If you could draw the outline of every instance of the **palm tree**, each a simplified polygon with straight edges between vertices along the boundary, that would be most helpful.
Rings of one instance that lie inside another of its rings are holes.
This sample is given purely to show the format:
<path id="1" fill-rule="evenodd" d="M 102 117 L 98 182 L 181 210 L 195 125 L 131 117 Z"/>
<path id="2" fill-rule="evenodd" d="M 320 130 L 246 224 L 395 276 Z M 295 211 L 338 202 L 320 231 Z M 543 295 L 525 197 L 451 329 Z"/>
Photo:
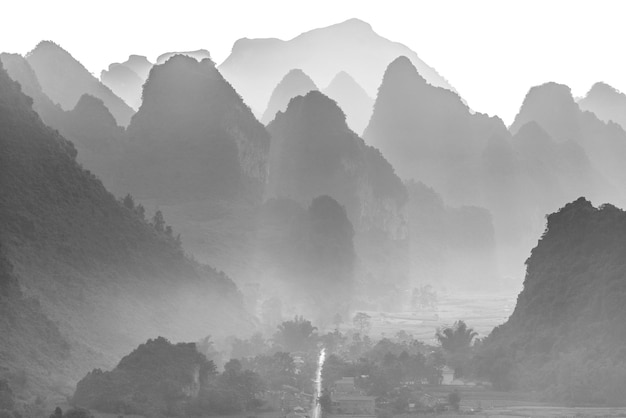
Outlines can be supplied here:
<path id="1" fill-rule="evenodd" d="M 456 353 L 468 350 L 471 346 L 473 339 L 479 334 L 471 328 L 468 328 L 464 321 L 459 320 L 451 327 L 445 327 L 447 328 L 437 330 L 436 337 L 444 350 L 451 353 Z"/>

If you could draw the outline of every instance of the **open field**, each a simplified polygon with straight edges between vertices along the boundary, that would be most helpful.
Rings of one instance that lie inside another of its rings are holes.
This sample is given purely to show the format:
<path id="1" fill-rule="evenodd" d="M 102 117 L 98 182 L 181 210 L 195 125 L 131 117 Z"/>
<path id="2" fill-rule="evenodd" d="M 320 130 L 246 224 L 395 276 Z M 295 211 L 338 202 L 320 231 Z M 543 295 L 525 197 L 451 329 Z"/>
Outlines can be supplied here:
<path id="1" fill-rule="evenodd" d="M 427 343 L 435 343 L 434 336 L 437 328 L 448 325 L 452 325 L 456 320 L 462 320 L 479 333 L 479 337 L 487 336 L 494 327 L 506 321 L 515 307 L 516 293 L 509 295 L 471 295 L 449 294 L 439 295 L 436 309 L 413 312 L 382 312 L 366 311 L 372 318 L 372 328 L 370 333 L 372 337 L 393 337 L 398 331 L 403 330 L 411 334 L 417 339 Z"/>

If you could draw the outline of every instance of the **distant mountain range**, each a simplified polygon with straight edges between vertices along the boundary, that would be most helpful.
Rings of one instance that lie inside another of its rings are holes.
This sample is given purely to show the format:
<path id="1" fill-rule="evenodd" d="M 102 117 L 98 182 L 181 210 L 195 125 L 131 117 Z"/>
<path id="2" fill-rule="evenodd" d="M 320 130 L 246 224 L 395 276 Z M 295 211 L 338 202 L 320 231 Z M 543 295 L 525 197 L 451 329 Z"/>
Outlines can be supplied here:
<path id="1" fill-rule="evenodd" d="M 598 118 L 605 122 L 611 121 L 618 124 L 626 131 L 626 95 L 605 83 L 599 82 L 594 84 L 585 97 L 579 100 L 578 104 L 581 110 L 593 112 Z"/>
<path id="2" fill-rule="evenodd" d="M 117 123 L 122 126 L 128 126 L 134 110 L 90 73 L 84 66 L 58 45 L 48 41 L 43 41 L 26 55 L 26 59 L 35 73 L 43 91 L 53 102 L 58 104 L 65 110 L 72 110 L 83 94 L 89 94 L 102 100 L 116 119 Z"/>
<path id="3" fill-rule="evenodd" d="M 260 121 L 266 125 L 273 120 L 277 113 L 285 111 L 290 100 L 298 96 L 303 96 L 312 91 L 318 90 L 318 88 L 308 75 L 299 69 L 293 69 L 285 75 L 272 92 L 266 109 Z"/>
<path id="4" fill-rule="evenodd" d="M 238 329 L 253 329 L 235 284 L 223 274 L 188 259 L 172 232 L 157 215 L 153 219 L 129 197 L 122 203 L 107 191 L 96 177 L 76 162 L 76 149 L 72 143 L 44 124 L 32 109 L 32 99 L 22 93 L 19 84 L 11 80 L 4 69 L 0 67 L 0 168 L 0 272 L 2 292 L 0 306 L 3 313 L 0 328 L 5 336 L 0 343 L 3 376 L 26 376 L 25 382 L 15 383 L 22 393 L 68 392 L 82 374 L 98 365 L 110 365 L 139 341 L 155 335 L 168 335 L 174 339 L 196 339 L 210 333 L 215 335 L 224 323 L 237 324 Z M 85 121 L 105 107 L 100 99 L 84 96 L 73 111 Z M 229 335 L 234 330 L 223 328 Z M 14 318 L 12 324 L 4 318 Z"/>
<path id="5" fill-rule="evenodd" d="M 407 56 L 430 84 L 454 90 L 449 83 L 406 46 L 386 39 L 376 34 L 370 25 L 358 19 L 351 19 L 328 27 L 311 30 L 287 41 L 276 39 L 240 39 L 234 44 L 231 54 L 219 67 L 223 75 L 236 89 L 256 114 L 260 115 L 267 104 L 272 91 L 286 73 L 293 69 L 299 68 L 311 77 L 318 86 L 327 86 L 338 72 L 344 71 L 351 75 L 365 90 L 370 97 L 374 97 L 382 79 L 383 72 L 389 63 L 399 56 Z"/>

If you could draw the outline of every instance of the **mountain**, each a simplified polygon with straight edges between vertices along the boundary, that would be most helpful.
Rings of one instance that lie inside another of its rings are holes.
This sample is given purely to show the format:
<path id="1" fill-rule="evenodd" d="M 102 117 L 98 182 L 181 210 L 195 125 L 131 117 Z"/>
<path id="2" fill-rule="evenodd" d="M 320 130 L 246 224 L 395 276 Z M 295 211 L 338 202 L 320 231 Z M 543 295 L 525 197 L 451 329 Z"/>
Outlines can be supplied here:
<path id="1" fill-rule="evenodd" d="M 141 93 L 144 80 L 139 75 L 125 65 L 115 63 L 109 65 L 108 70 L 101 71 L 100 79 L 105 86 L 109 88 L 119 97 L 135 110 L 139 108 L 141 104 Z"/>
<path id="2" fill-rule="evenodd" d="M 89 94 L 102 100 L 115 117 L 119 125 L 127 127 L 134 112 L 128 105 L 95 77 L 79 62 L 66 51 L 59 46 L 49 41 L 42 41 L 35 48 L 26 55 L 26 59 L 35 73 L 44 93 L 54 102 L 60 104 L 63 109 L 68 110 L 73 109 L 80 98 L 84 94 Z"/>
<path id="3" fill-rule="evenodd" d="M 547 228 L 527 261 L 526 277 L 514 311 L 506 323 L 498 327 L 482 342 L 476 361 L 477 371 L 492 381 L 497 388 L 540 391 L 547 399 L 564 401 L 575 404 L 623 404 L 624 387 L 615 383 L 626 379 L 626 361 L 623 348 L 626 338 L 626 312 L 623 302 L 626 290 L 624 256 L 626 252 L 626 212 L 608 204 L 596 208 L 584 198 L 580 198 L 547 217 Z"/>
<path id="4" fill-rule="evenodd" d="M 599 82 L 594 84 L 585 97 L 579 100 L 578 104 L 581 110 L 593 112 L 598 118 L 605 122 L 611 121 L 616 123 L 626 130 L 626 95 L 605 83 Z"/>
<path id="5" fill-rule="evenodd" d="M 153 65 L 145 56 L 135 55 L 130 55 L 128 59 L 122 63 L 113 63 L 109 65 L 108 70 L 103 70 L 100 76 L 100 80 L 116 94 L 135 110 L 138 110 L 141 105 L 143 85 L 148 77 L 150 71 Z"/>
<path id="6" fill-rule="evenodd" d="M 291 99 L 298 96 L 302 96 L 310 91 L 319 90 L 314 82 L 301 70 L 294 69 L 287 73 L 273 91 L 264 113 L 260 121 L 266 125 L 273 120 L 278 112 L 284 112 Z"/>
<path id="7" fill-rule="evenodd" d="M 270 155 L 270 173 L 267 196 L 291 198 L 300 202 L 306 202 L 319 195 L 327 194 L 345 206 L 350 219 L 357 229 L 377 228 L 394 236 L 403 235 L 399 208 L 406 202 L 406 192 L 402 183 L 395 174 L 393 168 L 376 149 L 367 145 L 346 126 L 344 114 L 334 101 L 315 90 L 305 95 L 292 99 L 286 111 L 278 114 L 268 127 L 272 140 Z M 392 210 L 386 213 L 386 207 Z"/>
<path id="8" fill-rule="evenodd" d="M 10 77 L 21 85 L 22 90 L 25 94 L 33 99 L 33 108 L 47 125 L 54 127 L 58 127 L 62 125 L 65 115 L 63 110 L 59 105 L 54 103 L 43 91 L 35 73 L 26 59 L 22 56 L 18 54 L 1 53 L 0 58 L 2 64 Z"/>
<path id="9" fill-rule="evenodd" d="M 9 316 L 2 316 L 1 325 L 6 330 L 8 320 L 12 329 L 0 343 L 0 374 L 13 378 L 23 376 L 16 384 L 26 394 L 67 393 L 80 376 L 94 368 L 113 364 L 125 351 L 154 335 L 164 335 L 174 339 L 196 340 L 208 334 L 230 334 L 234 330 L 222 328 L 222 324 L 231 324 L 237 329 L 252 329 L 252 324 L 242 306 L 241 297 L 234 283 L 222 273 L 192 261 L 185 256 L 180 244 L 157 211 L 151 222 L 145 220 L 143 207 L 136 206 L 130 196 L 121 203 L 105 189 L 100 181 L 76 162 L 76 150 L 73 144 L 44 124 L 32 107 L 32 99 L 22 93 L 20 85 L 10 79 L 4 69 L 0 68 L 0 165 L 2 172 L 0 179 L 0 276 L 8 286 L 0 300 L 0 309 Z M 101 106 L 100 102 L 86 97 L 78 110 Z"/>
<path id="10" fill-rule="evenodd" d="M 404 45 L 386 39 L 378 35 L 369 24 L 357 19 L 351 19 L 344 22 L 306 32 L 288 41 L 276 39 L 240 39 L 234 43 L 230 56 L 219 66 L 220 70 L 242 96 L 248 105 L 259 115 L 265 107 L 273 88 L 288 71 L 294 68 L 300 68 L 306 73 L 320 86 L 328 85 L 333 77 L 340 71 L 345 71 L 358 80 L 369 95 L 373 97 L 381 81 L 383 72 L 390 61 L 401 55 L 408 56 L 431 85 L 453 89 L 435 70 L 420 59 L 417 54 Z"/>
<path id="11" fill-rule="evenodd" d="M 476 169 L 478 162 L 489 139 L 495 136 L 508 137 L 506 128 L 500 119 L 472 112 L 455 92 L 431 85 L 420 74 L 409 58 L 399 57 L 389 64 L 380 86 L 370 121 L 362 136 L 368 144 L 379 149 L 395 168 L 401 178 L 421 181 L 437 190 L 451 205 L 481 204 Z"/>
<path id="12" fill-rule="evenodd" d="M 206 199 L 210 197 L 233 198 L 245 196 L 261 197 L 267 174 L 266 160 L 269 149 L 269 135 L 230 85 L 222 77 L 209 58 L 199 62 L 193 58 L 181 55 L 176 55 L 163 64 L 154 66 L 144 86 L 142 106 L 133 119 L 127 130 L 129 144 L 120 171 L 120 187 L 142 199 L 155 199 L 162 203 L 174 200 L 181 202 Z"/>
<path id="13" fill-rule="evenodd" d="M 115 186 L 119 162 L 124 154 L 127 142 L 124 129 L 117 124 L 115 119 L 102 100 L 85 93 L 79 100 L 73 110 L 65 112 L 63 122 L 58 126 L 52 126 L 58 129 L 63 136 L 74 144 L 77 150 L 77 161 L 84 167 L 98 176 L 108 188 Z"/>
<path id="14" fill-rule="evenodd" d="M 205 59 L 211 59 L 210 52 L 204 49 L 201 49 L 193 51 L 169 52 L 160 55 L 156 60 L 156 64 L 162 64 L 169 60 L 172 57 L 176 55 L 182 55 L 190 57 L 196 59 L 197 61 L 201 61 Z"/>
<path id="15" fill-rule="evenodd" d="M 126 61 L 120 64 L 131 70 L 140 77 L 144 82 L 148 77 L 149 73 L 154 64 L 149 61 L 145 56 L 137 55 L 130 55 Z"/>
<path id="16" fill-rule="evenodd" d="M 331 82 L 323 92 L 327 96 L 336 101 L 341 108 L 345 113 L 348 126 L 359 135 L 362 134 L 368 123 L 372 114 L 374 101 L 365 91 L 347 72 L 341 71 L 333 78 Z"/>
<path id="17" fill-rule="evenodd" d="M 368 146 L 346 125 L 345 116 L 335 102 L 316 90 L 291 100 L 285 112 L 279 114 L 267 127 L 272 139 L 269 163 L 268 197 L 289 198 L 304 205 L 319 195 L 328 195 L 344 206 L 348 217 L 355 229 L 355 249 L 372 279 L 362 285 L 367 289 L 359 289 L 364 293 L 371 292 L 375 283 L 386 283 L 386 287 L 377 292 L 377 297 L 390 294 L 395 286 L 407 281 L 406 250 L 407 229 L 403 210 L 407 197 L 405 188 L 391 166 L 377 149 Z"/>
<path id="18" fill-rule="evenodd" d="M 593 113 L 581 110 L 573 98 L 569 87 L 555 83 L 548 83 L 531 88 L 526 96 L 519 112 L 510 128 L 511 132 L 516 133 L 525 124 L 531 121 L 537 122 L 556 142 L 561 143 L 571 141 L 579 145 L 587 155 L 593 167 L 610 183 L 615 194 L 608 196 L 610 201 L 619 203 L 624 201 L 624 195 L 621 191 L 621 186 L 626 180 L 626 170 L 622 162 L 626 159 L 626 132 L 616 123 L 606 123 L 602 121 Z"/>

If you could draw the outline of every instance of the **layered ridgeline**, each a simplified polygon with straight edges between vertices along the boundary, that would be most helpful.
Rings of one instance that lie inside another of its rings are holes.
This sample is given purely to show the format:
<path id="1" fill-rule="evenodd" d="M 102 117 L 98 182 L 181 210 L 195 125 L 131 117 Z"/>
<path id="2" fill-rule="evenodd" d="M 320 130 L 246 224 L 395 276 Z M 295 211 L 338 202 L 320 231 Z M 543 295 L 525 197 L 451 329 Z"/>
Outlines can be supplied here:
<path id="1" fill-rule="evenodd" d="M 579 100 L 578 104 L 581 110 L 593 112 L 598 118 L 605 122 L 611 121 L 619 124 L 622 128 L 626 129 L 626 95 L 606 83 L 599 82 L 594 84 L 585 97 Z"/>
<path id="2" fill-rule="evenodd" d="M 142 89 L 144 84 L 153 65 L 145 56 L 135 55 L 130 55 L 128 59 L 122 63 L 113 63 L 109 65 L 108 69 L 101 72 L 100 79 L 102 83 L 111 89 L 114 93 L 125 101 L 130 106 L 136 111 L 140 106 L 142 98 Z"/>
<path id="3" fill-rule="evenodd" d="M 134 112 L 132 108 L 128 105 L 95 77 L 79 62 L 66 51 L 59 46 L 49 41 L 42 41 L 35 48 L 26 55 L 26 59 L 36 74 L 43 91 L 54 103 L 58 103 L 65 110 L 73 109 L 80 98 L 84 94 L 89 94 L 102 100 L 121 126 L 127 126 Z"/>
<path id="4" fill-rule="evenodd" d="M 293 69 L 287 73 L 273 91 L 261 120 L 262 123 L 266 125 L 273 120 L 278 112 L 284 112 L 289 104 L 290 100 L 298 96 L 303 96 L 310 91 L 318 90 L 318 88 L 308 75 L 299 69 Z"/>
<path id="5" fill-rule="evenodd" d="M 2 309 L 9 313 L 1 321 L 5 337 L 0 344 L 1 374 L 23 377 L 15 384 L 30 394 L 40 389 L 39 384 L 52 391 L 63 392 L 74 384 L 77 378 L 93 367 L 110 365 L 137 343 L 155 335 L 164 335 L 175 340 L 195 340 L 208 334 L 231 334 L 234 329 L 251 329 L 236 286 L 222 274 L 191 261 L 185 257 L 178 241 L 157 213 L 152 222 L 145 221 L 143 211 L 127 198 L 123 206 L 106 190 L 98 179 L 76 163 L 76 150 L 71 143 L 43 123 L 31 106 L 33 101 L 21 92 L 19 84 L 11 80 L 4 70 L 0 69 L 0 202 L 0 245 L 2 249 L 2 281 L 10 284 L 2 299 Z M 14 282 L 17 281 L 25 297 L 39 300 L 21 303 Z"/>
<path id="6" fill-rule="evenodd" d="M 513 314 L 506 323 L 496 328 L 483 343 L 477 359 L 478 372 L 490 379 L 498 388 L 542 391 L 547 398 L 564 400 L 576 404 L 596 403 L 623 404 L 626 393 L 623 382 L 626 377 L 626 359 L 624 351 L 626 340 L 626 307 L 623 302 L 626 295 L 626 274 L 624 260 L 626 253 L 626 213 L 610 204 L 595 209 L 589 201 L 580 198 L 547 217 L 547 229 L 527 260 L 527 274 Z"/>
<path id="7" fill-rule="evenodd" d="M 125 136 L 124 129 L 118 126 L 116 121 L 102 100 L 86 94 L 80 98 L 72 110 L 64 111 L 59 105 L 54 103 L 42 90 L 36 75 L 25 58 L 17 54 L 1 54 L 0 58 L 9 76 L 20 84 L 23 92 L 33 99 L 33 108 L 47 125 L 58 130 L 65 138 L 71 140 L 78 152 L 77 160 L 86 168 L 95 174 L 109 187 L 115 184 L 120 157 L 123 153 L 125 144 Z"/>
<path id="8" fill-rule="evenodd" d="M 323 92 L 327 96 L 336 101 L 345 113 L 348 126 L 357 134 L 361 135 L 369 122 L 372 113 L 374 101 L 360 85 L 345 71 L 340 71 L 332 80 Z"/>
<path id="9" fill-rule="evenodd" d="M 269 148 L 269 136 L 233 88 L 222 77 L 209 58 L 199 62 L 190 57 L 178 55 L 171 58 L 164 64 L 153 67 L 143 90 L 143 103 L 127 130 L 129 144 L 120 171 L 120 182 L 118 187 L 142 199 L 154 199 L 163 203 L 174 200 L 180 203 L 203 200 L 210 197 L 230 199 L 250 196 L 260 198 L 267 174 L 266 158 Z"/>
<path id="10" fill-rule="evenodd" d="M 65 113 L 63 109 L 60 105 L 56 104 L 43 92 L 37 76 L 28 62 L 24 57 L 18 54 L 1 53 L 0 60 L 4 68 L 10 77 L 21 85 L 22 90 L 25 94 L 33 99 L 33 108 L 47 125 L 57 128 L 63 123 Z"/>
<path id="11" fill-rule="evenodd" d="M 522 273 L 519 269 L 536 236 L 542 230 L 544 213 L 556 210 L 562 203 L 584 194 L 594 198 L 611 196 L 611 187 L 600 170 L 590 151 L 580 142 L 559 137 L 557 131 L 544 126 L 540 119 L 541 115 L 551 115 L 554 108 L 566 113 L 570 108 L 575 116 L 556 125 L 566 128 L 576 124 L 578 113 L 584 119 L 594 118 L 592 114 L 582 114 L 569 95 L 569 101 L 555 103 L 550 95 L 537 100 L 539 110 L 528 112 L 535 107 L 525 103 L 520 114 L 531 114 L 536 117 L 519 118 L 513 128 L 514 136 L 508 131 L 500 119 L 472 112 L 454 92 L 429 85 L 407 58 L 400 57 L 389 65 L 379 90 L 370 122 L 364 133 L 364 138 L 368 144 L 379 147 L 403 178 L 420 181 L 436 190 L 447 204 L 453 207 L 467 205 L 483 207 L 489 210 L 493 217 L 501 274 L 518 276 Z M 536 122 L 525 127 L 528 122 Z"/>
<path id="12" fill-rule="evenodd" d="M 368 144 L 378 148 L 392 164 L 401 178 L 419 180 L 435 188 L 452 204 L 480 203 L 472 200 L 480 196 L 476 174 L 477 163 L 489 139 L 495 136 L 507 137 L 506 128 L 500 119 L 477 113 L 472 113 L 457 94 L 449 90 L 431 85 L 407 57 L 399 57 L 389 64 L 379 89 L 371 119 L 363 135 Z"/>
<path id="13" fill-rule="evenodd" d="M 349 218 L 356 230 L 357 253 L 368 263 L 374 277 L 389 283 L 399 284 L 406 279 L 406 270 L 397 253 L 406 243 L 407 231 L 403 210 L 407 197 L 405 188 L 391 166 L 377 149 L 367 146 L 346 124 L 345 115 L 335 102 L 316 90 L 293 99 L 284 113 L 279 113 L 267 127 L 273 139 L 270 154 L 270 172 L 267 196 L 272 197 L 285 197 L 303 204 L 320 195 L 329 195 L 345 207 Z"/>
<path id="14" fill-rule="evenodd" d="M 530 89 L 515 120 L 510 129 L 513 133 L 518 132 L 523 125 L 531 121 L 535 121 L 558 143 L 563 143 L 569 141 L 576 143 L 584 150 L 592 165 L 612 187 L 613 193 L 608 195 L 604 194 L 600 195 L 600 201 L 624 202 L 624 195 L 621 190 L 626 181 L 626 169 L 623 163 L 626 159 L 626 133 L 618 124 L 602 122 L 595 114 L 581 110 L 574 100 L 569 87 L 555 83 L 548 83 Z"/>
<path id="15" fill-rule="evenodd" d="M 335 75 L 344 70 L 358 80 L 370 96 L 374 96 L 386 67 L 392 60 L 401 55 L 408 56 L 428 81 L 433 85 L 452 88 L 436 71 L 421 60 L 416 53 L 400 43 L 393 42 L 378 35 L 369 24 L 357 19 L 351 19 L 328 27 L 311 30 L 287 41 L 276 39 L 240 39 L 234 44 L 231 54 L 219 67 L 224 76 L 231 82 L 256 114 L 261 114 L 267 103 L 273 89 L 287 72 L 294 68 L 300 68 L 320 86 L 327 86 Z"/>

